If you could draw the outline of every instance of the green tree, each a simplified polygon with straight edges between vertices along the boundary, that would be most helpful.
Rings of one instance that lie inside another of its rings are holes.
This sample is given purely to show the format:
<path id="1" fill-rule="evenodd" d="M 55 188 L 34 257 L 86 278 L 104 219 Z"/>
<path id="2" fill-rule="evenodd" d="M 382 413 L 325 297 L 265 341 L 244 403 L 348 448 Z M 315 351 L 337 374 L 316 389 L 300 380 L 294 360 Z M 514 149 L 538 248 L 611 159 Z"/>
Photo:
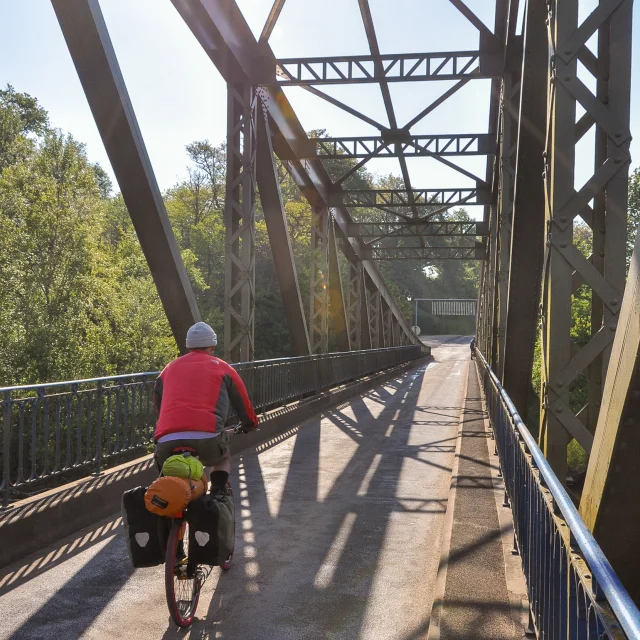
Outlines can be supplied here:
<path id="1" fill-rule="evenodd" d="M 638 228 L 640 224 L 640 168 L 636 168 L 631 174 L 629 178 L 627 229 L 626 255 L 627 263 L 627 272 L 629 266 L 636 239 Z"/>
<path id="2" fill-rule="evenodd" d="M 39 106 L 37 100 L 26 94 L 16 92 L 11 85 L 7 85 L 6 89 L 0 91 L 0 174 L 6 166 L 8 166 L 26 158 L 35 150 L 35 136 L 42 135 L 48 128 L 48 116 L 46 111 Z"/>
<path id="3" fill-rule="evenodd" d="M 31 97 L 11 91 L 3 92 L 1 119 L 10 111 L 21 116 L 22 128 L 13 128 L 14 144 L 4 128 L 0 200 L 0 274 L 4 283 L 0 293 L 0 324 L 3 329 L 3 339 L 0 343 L 0 384 L 32 383 L 125 372 L 159 367 L 177 352 L 146 264 L 121 197 L 109 198 L 110 182 L 102 169 L 88 162 L 83 145 L 69 136 L 48 127 L 46 114 Z"/>

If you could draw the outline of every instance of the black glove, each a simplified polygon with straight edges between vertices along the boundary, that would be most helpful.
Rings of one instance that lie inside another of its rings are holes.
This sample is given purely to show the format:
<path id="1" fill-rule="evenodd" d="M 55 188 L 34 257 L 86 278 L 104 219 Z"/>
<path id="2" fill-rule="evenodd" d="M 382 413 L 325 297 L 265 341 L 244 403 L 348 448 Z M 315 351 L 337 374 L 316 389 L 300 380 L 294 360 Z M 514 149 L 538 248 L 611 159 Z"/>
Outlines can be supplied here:
<path id="1" fill-rule="evenodd" d="M 255 429 L 252 425 L 239 425 L 241 426 L 237 427 L 236 432 L 242 434 L 247 434 Z"/>

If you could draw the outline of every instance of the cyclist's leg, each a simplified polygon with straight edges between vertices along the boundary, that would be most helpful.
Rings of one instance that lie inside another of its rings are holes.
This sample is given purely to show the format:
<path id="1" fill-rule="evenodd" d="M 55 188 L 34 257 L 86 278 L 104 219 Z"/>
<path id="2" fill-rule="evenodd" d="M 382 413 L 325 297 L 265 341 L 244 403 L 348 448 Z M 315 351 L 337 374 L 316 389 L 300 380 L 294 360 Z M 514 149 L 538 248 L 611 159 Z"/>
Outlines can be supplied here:
<path id="1" fill-rule="evenodd" d="M 225 456 L 220 461 L 220 462 L 212 467 L 211 478 L 211 492 L 214 493 L 225 488 L 229 479 L 231 468 L 231 464 L 230 451 L 228 450 Z"/>
<path id="2" fill-rule="evenodd" d="M 227 482 L 231 468 L 230 455 L 230 447 L 228 434 L 224 432 L 213 438 L 201 442 L 198 452 L 201 462 L 210 469 L 210 474 L 209 479 L 211 483 L 211 492 L 214 493 L 219 490 L 224 488 Z"/>

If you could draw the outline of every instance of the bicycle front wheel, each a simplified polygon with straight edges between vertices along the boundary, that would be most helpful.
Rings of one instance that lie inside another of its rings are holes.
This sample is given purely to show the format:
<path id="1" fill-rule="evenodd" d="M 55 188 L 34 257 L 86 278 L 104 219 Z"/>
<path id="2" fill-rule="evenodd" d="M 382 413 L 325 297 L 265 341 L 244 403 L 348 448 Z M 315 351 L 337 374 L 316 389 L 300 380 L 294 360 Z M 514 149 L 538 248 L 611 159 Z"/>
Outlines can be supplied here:
<path id="1" fill-rule="evenodd" d="M 165 583 L 166 597 L 170 615 L 177 626 L 182 628 L 190 626 L 194 620 L 202 583 L 202 572 L 199 566 L 191 564 L 188 559 L 189 552 L 188 545 L 189 534 L 187 521 L 177 517 L 172 523 L 167 545 L 165 561 Z"/>

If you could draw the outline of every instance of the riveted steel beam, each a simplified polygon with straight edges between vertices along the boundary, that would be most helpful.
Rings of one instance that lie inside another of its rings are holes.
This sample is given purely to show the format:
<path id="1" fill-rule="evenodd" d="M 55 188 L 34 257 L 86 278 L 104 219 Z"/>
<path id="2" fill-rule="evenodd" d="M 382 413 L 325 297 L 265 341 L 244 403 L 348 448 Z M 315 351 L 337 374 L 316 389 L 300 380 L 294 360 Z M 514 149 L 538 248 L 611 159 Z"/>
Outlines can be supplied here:
<path id="1" fill-rule="evenodd" d="M 348 279 L 347 302 L 348 322 L 349 338 L 352 349 L 362 349 L 361 342 L 361 321 L 363 298 L 364 294 L 362 288 L 363 281 L 362 270 L 362 262 L 348 261 Z"/>
<path id="2" fill-rule="evenodd" d="M 259 42 L 267 42 L 269 39 L 276 25 L 278 19 L 286 1 L 287 0 L 274 0 L 272 7 L 266 21 L 259 39 Z"/>
<path id="3" fill-rule="evenodd" d="M 476 27 L 485 38 L 490 39 L 496 39 L 493 33 L 462 0 L 449 0 L 451 4 L 457 8 L 462 13 L 472 25 Z"/>
<path id="4" fill-rule="evenodd" d="M 257 182 L 274 261 L 294 355 L 309 355 L 311 350 L 296 268 L 293 256 L 287 221 L 271 141 L 270 129 L 267 115 L 260 110 L 257 117 L 258 131 L 257 162 Z"/>
<path id="5" fill-rule="evenodd" d="M 388 208 L 393 207 L 404 207 L 411 206 L 411 198 L 414 205 L 420 207 L 435 207 L 442 204 L 458 205 L 467 204 L 486 204 L 491 202 L 491 193 L 487 188 L 483 187 L 475 188 L 427 189 L 414 189 L 410 191 L 401 189 L 381 190 L 351 190 L 332 193 L 329 201 L 331 206 Z"/>
<path id="6" fill-rule="evenodd" d="M 495 138 L 488 134 L 412 135 L 405 131 L 399 131 L 377 136 L 330 138 L 319 138 L 310 140 L 314 143 L 312 148 L 304 150 L 300 157 L 331 159 L 345 159 L 397 157 L 402 154 L 406 157 L 455 156 L 495 155 Z"/>
<path id="7" fill-rule="evenodd" d="M 329 224 L 328 252 L 329 262 L 329 314 L 331 321 L 331 327 L 336 341 L 336 345 L 339 351 L 348 351 L 352 349 L 348 327 L 347 312 L 341 277 L 337 243 L 335 231 L 335 223 L 332 219 Z"/>
<path id="8" fill-rule="evenodd" d="M 366 296 L 367 318 L 369 325 L 370 348 L 374 349 L 382 347 L 382 316 L 381 299 L 379 291 L 369 278 L 365 274 L 365 288 Z"/>
<path id="9" fill-rule="evenodd" d="M 534 352 L 538 330 L 538 316 L 544 252 L 544 154 L 546 119 L 548 63 L 546 21 L 548 14 L 546 0 L 529 0 L 526 7 L 524 37 L 524 52 L 517 138 L 517 154 L 514 190 L 505 347 L 504 356 L 503 384 L 521 416 L 527 420 Z"/>
<path id="10" fill-rule="evenodd" d="M 368 259 L 375 260 L 411 260 L 424 261 L 447 260 L 486 260 L 486 255 L 485 246 L 476 242 L 474 246 L 466 247 L 450 247 L 446 246 L 440 247 L 371 247 L 365 250 Z"/>
<path id="11" fill-rule="evenodd" d="M 495 357 L 494 370 L 499 379 L 503 376 L 506 339 L 507 307 L 513 208 L 514 189 L 517 143 L 518 113 L 520 88 L 520 69 L 516 71 L 505 70 L 502 84 L 499 137 L 500 149 L 498 160 L 498 200 L 496 209 L 497 235 L 495 279 L 495 289 L 496 301 L 494 322 L 495 326 Z"/>
<path id="12" fill-rule="evenodd" d="M 494 366 L 496 357 L 497 340 L 497 324 L 495 320 L 497 308 L 496 280 L 498 276 L 499 262 L 498 258 L 499 252 L 498 240 L 499 236 L 498 199 L 499 175 L 499 164 L 492 157 L 488 157 L 485 181 L 491 185 L 492 197 L 490 202 L 484 205 L 484 220 L 489 222 L 489 239 L 487 243 L 487 259 L 483 272 L 482 294 L 485 298 L 483 305 L 483 334 L 481 344 L 487 358 Z M 488 33 L 486 28 L 479 27 L 481 47 L 498 52 L 503 62 L 505 55 L 507 26 L 510 0 L 495 0 L 495 14 L 494 33 Z M 502 78 L 505 64 L 501 63 L 501 76 L 491 79 L 491 86 L 488 129 L 490 133 L 496 137 L 496 146 L 498 146 L 498 137 L 500 133 L 500 122 Z M 463 3 L 458 2 L 459 8 Z"/>
<path id="13" fill-rule="evenodd" d="M 640 234 L 638 234 L 629 273 L 604 385 L 604 390 L 580 505 L 580 513 L 635 602 L 640 598 L 640 559 L 637 552 L 637 542 L 640 535 L 640 510 L 637 505 L 637 497 L 640 490 L 640 475 L 637 471 L 640 443 L 640 313 Z"/>
<path id="14" fill-rule="evenodd" d="M 482 221 L 462 222 L 423 222 L 402 221 L 394 222 L 350 223 L 347 227 L 347 234 L 351 237 L 369 238 L 400 237 L 414 237 L 418 235 L 425 237 L 482 237 L 488 235 L 488 225 Z"/>
<path id="15" fill-rule="evenodd" d="M 555 0 L 550 3 L 549 43 L 556 51 L 549 81 L 546 187 L 548 194 L 546 211 L 548 252 L 543 279 L 542 385 L 541 440 L 544 451 L 559 478 L 565 479 L 568 441 L 579 435 L 578 424 L 584 424 L 571 410 L 571 386 L 580 374 L 586 374 L 589 384 L 589 404 L 579 412 L 586 424 L 592 427 L 598 414 L 602 382 L 614 334 L 608 328 L 615 325 L 620 307 L 625 278 L 626 217 L 630 136 L 629 123 L 632 0 L 603 1 L 580 22 L 580 2 Z M 579 191 L 574 190 L 576 150 L 576 114 L 578 103 L 595 121 L 594 173 Z M 574 348 L 571 340 L 573 283 L 579 276 L 591 292 L 591 337 L 582 348 Z M 590 220 L 593 231 L 593 253 L 590 261 L 573 243 L 574 220 L 592 202 Z M 577 63 L 584 59 L 596 74 L 596 95 L 580 80 Z M 597 60 L 592 65 L 582 52 L 584 44 L 597 33 L 598 39 Z M 585 435 L 582 445 L 589 444 Z"/>
<path id="16" fill-rule="evenodd" d="M 188 328 L 200 318 L 197 305 L 146 149 L 107 28 L 97 0 L 52 0 L 52 4 L 126 205 L 174 336 L 181 352 L 185 349 L 185 339 Z"/>
<path id="17" fill-rule="evenodd" d="M 369 287 L 370 279 L 367 272 L 363 269 L 361 272 L 362 280 L 360 287 L 361 300 L 360 303 L 360 349 L 371 349 L 374 343 L 371 326 L 373 319 L 370 312 L 370 298 Z"/>
<path id="18" fill-rule="evenodd" d="M 312 217 L 311 234 L 310 296 L 310 336 L 312 353 L 326 353 L 328 349 L 328 322 L 329 308 L 328 285 L 329 266 L 328 262 L 329 238 L 329 214 L 326 208 L 313 209 Z"/>
<path id="19" fill-rule="evenodd" d="M 256 129 L 258 110 L 258 98 L 253 88 L 247 85 L 230 85 L 228 86 L 227 117 L 227 162 L 225 208 L 224 212 L 226 241 L 224 324 L 225 328 L 224 354 L 229 362 L 246 362 L 254 359 L 255 293 L 255 220 L 256 198 Z"/>
<path id="20" fill-rule="evenodd" d="M 502 60 L 494 51 L 477 51 L 395 54 L 301 58 L 277 59 L 275 70 L 278 84 L 285 86 L 370 83 L 377 83 L 383 80 L 387 82 L 398 82 L 440 80 L 453 80 L 496 77 L 500 75 Z"/>

